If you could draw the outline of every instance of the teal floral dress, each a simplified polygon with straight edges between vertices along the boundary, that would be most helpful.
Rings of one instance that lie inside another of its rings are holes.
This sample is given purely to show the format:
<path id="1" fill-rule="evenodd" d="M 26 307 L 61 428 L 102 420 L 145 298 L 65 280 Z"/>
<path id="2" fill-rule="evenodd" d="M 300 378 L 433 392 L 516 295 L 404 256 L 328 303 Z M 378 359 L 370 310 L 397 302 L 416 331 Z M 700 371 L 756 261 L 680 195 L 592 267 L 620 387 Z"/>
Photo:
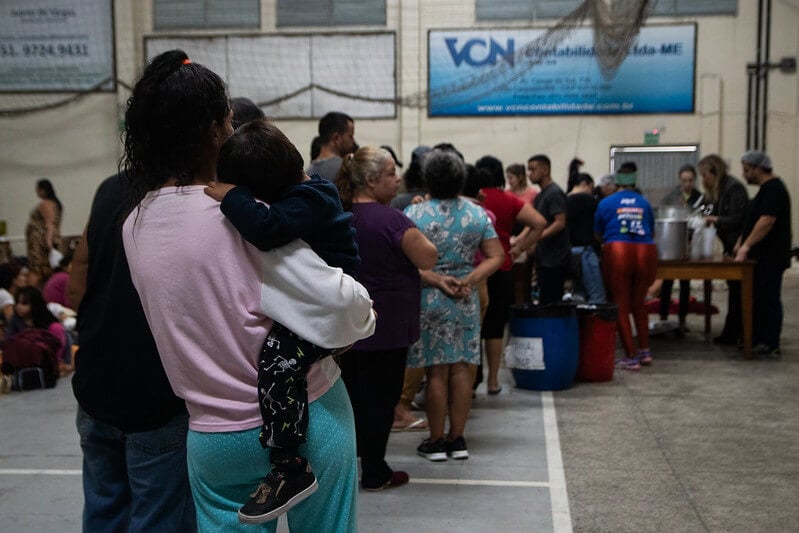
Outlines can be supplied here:
<path id="1" fill-rule="evenodd" d="M 421 305 L 421 337 L 411 348 L 408 357 L 408 367 L 423 367 L 461 362 L 478 364 L 480 357 L 479 297 L 475 289 L 469 298 L 452 298 L 436 287 L 423 287 Z M 474 269 L 475 255 L 483 241 L 498 237 L 489 218 L 484 209 L 462 198 L 443 200 L 432 200 L 406 207 L 405 213 L 438 249 L 439 259 L 433 270 L 439 274 L 462 278 Z"/>

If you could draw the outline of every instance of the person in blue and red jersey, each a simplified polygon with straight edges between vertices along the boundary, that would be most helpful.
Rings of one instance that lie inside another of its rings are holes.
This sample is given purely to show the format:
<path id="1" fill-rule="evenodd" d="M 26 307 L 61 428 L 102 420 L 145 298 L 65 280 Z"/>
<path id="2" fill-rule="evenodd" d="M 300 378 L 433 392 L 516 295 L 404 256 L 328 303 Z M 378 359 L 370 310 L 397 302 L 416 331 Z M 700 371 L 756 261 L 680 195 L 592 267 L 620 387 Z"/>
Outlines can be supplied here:
<path id="1" fill-rule="evenodd" d="M 651 206 L 644 196 L 636 191 L 636 167 L 634 163 L 624 163 L 616 174 L 615 181 L 619 191 L 600 201 L 595 216 L 594 230 L 603 242 L 602 270 L 610 301 L 616 304 L 619 310 L 618 327 L 626 357 L 617 362 L 617 367 L 629 370 L 640 370 L 641 366 L 651 364 L 652 358 L 649 348 L 648 312 L 645 306 L 645 299 L 648 288 L 655 280 L 658 257 L 654 239 L 654 216 Z M 631 324 L 629 317 L 631 312 L 636 323 L 638 350 L 634 349 Z"/>

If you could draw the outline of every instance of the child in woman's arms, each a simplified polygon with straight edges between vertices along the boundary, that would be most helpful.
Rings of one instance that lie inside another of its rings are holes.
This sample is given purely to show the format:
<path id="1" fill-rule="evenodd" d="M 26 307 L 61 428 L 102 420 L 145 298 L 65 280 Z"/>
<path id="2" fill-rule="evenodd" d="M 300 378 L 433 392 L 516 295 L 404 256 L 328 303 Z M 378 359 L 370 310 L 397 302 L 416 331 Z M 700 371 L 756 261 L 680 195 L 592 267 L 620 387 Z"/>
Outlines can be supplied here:
<path id="1" fill-rule="evenodd" d="M 354 275 L 360 260 L 350 221 L 352 214 L 343 212 L 337 189 L 332 183 L 317 176 L 309 177 L 303 172 L 303 159 L 294 146 L 279 129 L 266 119 L 259 119 L 239 127 L 221 148 L 217 168 L 218 179 L 225 183 L 212 182 L 204 191 L 222 204 L 220 209 L 247 241 L 264 251 L 283 246 L 297 239 L 303 239 L 330 266 L 342 268 L 346 274 Z M 348 347 L 319 347 L 297 336 L 289 326 L 275 322 L 262 347 L 258 368 L 258 392 L 263 422 L 260 438 L 261 444 L 270 450 L 271 470 L 239 511 L 240 522 L 259 523 L 273 520 L 317 490 L 317 482 L 308 462 L 299 452 L 299 446 L 306 441 L 308 422 L 306 373 L 311 364 L 322 358 L 345 351 Z"/>

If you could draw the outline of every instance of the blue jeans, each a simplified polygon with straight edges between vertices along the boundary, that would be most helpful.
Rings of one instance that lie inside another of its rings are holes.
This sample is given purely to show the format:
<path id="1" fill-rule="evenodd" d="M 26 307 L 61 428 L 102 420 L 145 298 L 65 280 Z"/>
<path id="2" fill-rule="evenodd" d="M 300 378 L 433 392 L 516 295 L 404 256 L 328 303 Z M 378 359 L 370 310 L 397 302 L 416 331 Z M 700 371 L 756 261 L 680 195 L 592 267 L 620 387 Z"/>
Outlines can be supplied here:
<path id="1" fill-rule="evenodd" d="M 79 407 L 76 422 L 83 454 L 83 483 L 84 495 L 83 532 L 115 531 L 138 532 L 196 532 L 196 515 L 188 481 L 186 452 L 186 437 L 188 429 L 188 414 L 176 416 L 158 430 L 130 433 L 125 433 L 92 417 Z"/>
<path id="2" fill-rule="evenodd" d="M 576 246 L 571 249 L 572 254 L 580 253 L 581 276 L 578 285 L 586 293 L 588 303 L 606 303 L 606 294 L 600 266 L 599 258 L 592 246 Z"/>

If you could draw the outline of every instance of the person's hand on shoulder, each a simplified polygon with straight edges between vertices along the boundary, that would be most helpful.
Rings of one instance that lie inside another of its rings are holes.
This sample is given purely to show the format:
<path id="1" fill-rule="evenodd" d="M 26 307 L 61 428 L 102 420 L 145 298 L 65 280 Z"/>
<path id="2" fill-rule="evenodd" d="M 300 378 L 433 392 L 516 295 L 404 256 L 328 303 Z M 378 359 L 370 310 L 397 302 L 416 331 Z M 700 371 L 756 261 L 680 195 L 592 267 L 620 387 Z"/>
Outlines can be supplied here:
<path id="1" fill-rule="evenodd" d="M 204 188 L 204 192 L 215 200 L 221 202 L 229 191 L 235 187 L 235 185 L 224 183 L 216 182 L 212 181 Z"/>

